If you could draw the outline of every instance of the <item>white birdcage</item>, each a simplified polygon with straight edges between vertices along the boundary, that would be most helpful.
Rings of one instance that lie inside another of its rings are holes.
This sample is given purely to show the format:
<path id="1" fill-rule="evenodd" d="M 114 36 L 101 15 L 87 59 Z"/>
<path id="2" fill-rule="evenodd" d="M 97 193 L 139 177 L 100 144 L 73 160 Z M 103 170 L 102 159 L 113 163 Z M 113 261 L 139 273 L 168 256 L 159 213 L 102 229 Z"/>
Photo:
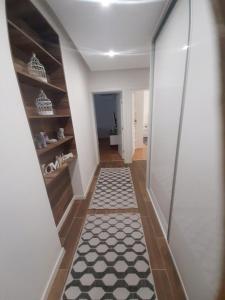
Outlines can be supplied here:
<path id="1" fill-rule="evenodd" d="M 47 80 L 46 71 L 44 67 L 40 62 L 38 58 L 37 58 L 35 53 L 34 52 L 28 64 L 28 70 L 29 74 L 33 76 L 42 81 L 47 82 Z"/>
<path id="2" fill-rule="evenodd" d="M 40 94 L 39 95 L 36 99 L 36 104 L 37 110 L 39 115 L 52 115 L 54 114 L 53 110 L 53 106 L 51 100 L 49 100 L 43 90 L 40 90 Z"/>

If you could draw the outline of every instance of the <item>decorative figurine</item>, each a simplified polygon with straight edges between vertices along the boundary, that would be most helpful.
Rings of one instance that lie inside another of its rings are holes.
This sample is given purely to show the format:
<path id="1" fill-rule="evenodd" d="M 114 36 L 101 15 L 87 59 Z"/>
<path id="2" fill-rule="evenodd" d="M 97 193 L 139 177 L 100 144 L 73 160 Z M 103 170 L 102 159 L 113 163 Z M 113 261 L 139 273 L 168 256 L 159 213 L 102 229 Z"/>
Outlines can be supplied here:
<path id="1" fill-rule="evenodd" d="M 42 147 L 42 142 L 41 138 L 39 134 L 38 134 L 34 136 L 34 141 L 37 149 L 41 149 Z"/>
<path id="2" fill-rule="evenodd" d="M 63 164 L 62 155 L 58 155 L 60 156 L 56 156 L 56 160 L 55 165 L 57 168 L 60 168 L 62 165 Z"/>
<path id="3" fill-rule="evenodd" d="M 40 132 L 40 135 L 39 133 L 41 142 L 43 148 L 46 148 L 47 146 L 46 140 L 45 137 L 45 132 Z"/>
<path id="4" fill-rule="evenodd" d="M 57 138 L 60 140 L 65 139 L 64 130 L 64 128 L 59 128 L 59 129 L 57 133 Z"/>
<path id="5" fill-rule="evenodd" d="M 53 110 L 53 106 L 51 100 L 49 100 L 43 90 L 40 90 L 39 96 L 38 96 L 36 100 L 36 104 L 37 110 L 39 115 L 52 115 L 54 114 Z"/>
<path id="6" fill-rule="evenodd" d="M 52 144 L 57 142 L 57 139 L 49 139 L 48 135 L 45 133 L 45 140 L 47 144 Z"/>
<path id="7" fill-rule="evenodd" d="M 27 66 L 28 66 L 28 73 L 33 76 L 40 80 L 45 81 L 43 82 L 48 82 L 47 80 L 46 71 L 44 67 L 40 62 L 38 58 L 37 58 L 35 53 L 33 53 L 31 58 Z"/>
<path id="8" fill-rule="evenodd" d="M 69 153 L 65 155 L 62 153 L 61 155 L 57 156 L 55 162 L 51 162 L 46 165 L 47 164 L 42 164 L 41 167 L 43 174 L 44 175 L 48 175 L 50 174 L 59 168 L 69 159 L 74 157 L 73 153 Z"/>
<path id="9" fill-rule="evenodd" d="M 34 139 L 35 143 L 37 149 L 41 149 L 47 147 L 46 141 L 45 138 L 45 133 L 43 132 L 38 133 L 40 134 L 35 135 Z"/>

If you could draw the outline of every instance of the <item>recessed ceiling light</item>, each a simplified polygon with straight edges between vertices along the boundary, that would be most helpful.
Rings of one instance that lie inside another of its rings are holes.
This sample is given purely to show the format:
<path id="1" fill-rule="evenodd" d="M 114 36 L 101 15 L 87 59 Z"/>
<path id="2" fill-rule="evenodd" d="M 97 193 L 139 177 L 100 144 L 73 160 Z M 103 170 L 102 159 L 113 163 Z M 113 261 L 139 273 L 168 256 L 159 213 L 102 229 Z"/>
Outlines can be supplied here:
<path id="1" fill-rule="evenodd" d="M 114 56 L 119 55 L 119 53 L 112 50 L 111 50 L 107 52 L 106 51 L 105 56 L 109 56 L 111 58 L 116 57 Z"/>
<path id="2" fill-rule="evenodd" d="M 182 48 L 182 50 L 186 50 L 190 47 L 188 45 L 184 45 Z"/>
<path id="3" fill-rule="evenodd" d="M 112 3 L 112 0 L 100 0 L 101 3 L 103 7 L 107 7 L 111 5 L 110 4 Z"/>

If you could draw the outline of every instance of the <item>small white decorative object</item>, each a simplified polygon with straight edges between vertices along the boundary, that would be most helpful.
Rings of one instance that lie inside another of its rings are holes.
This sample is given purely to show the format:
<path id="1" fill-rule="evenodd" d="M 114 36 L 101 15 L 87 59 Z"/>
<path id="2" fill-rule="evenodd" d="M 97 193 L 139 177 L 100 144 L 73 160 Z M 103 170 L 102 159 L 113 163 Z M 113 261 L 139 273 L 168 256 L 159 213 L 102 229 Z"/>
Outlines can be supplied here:
<path id="1" fill-rule="evenodd" d="M 54 114 L 53 110 L 53 106 L 51 100 L 49 100 L 43 90 L 40 90 L 40 93 L 37 99 L 36 100 L 36 105 L 38 112 L 39 115 L 52 115 Z"/>
<path id="2" fill-rule="evenodd" d="M 62 155 L 58 155 L 60 156 L 56 156 L 56 160 L 55 165 L 58 167 L 56 168 L 60 168 L 61 167 L 63 163 L 62 159 Z"/>
<path id="3" fill-rule="evenodd" d="M 65 161 L 74 157 L 73 153 L 69 153 L 67 154 L 62 156 L 62 161 L 65 162 Z"/>
<path id="4" fill-rule="evenodd" d="M 45 140 L 46 144 L 52 144 L 57 142 L 59 140 L 52 138 L 51 140 L 45 132 Z"/>
<path id="5" fill-rule="evenodd" d="M 50 163 L 49 164 L 45 166 L 44 171 L 44 175 L 47 175 L 53 172 L 57 169 L 57 165 L 56 167 L 55 163 L 52 162 Z"/>
<path id="6" fill-rule="evenodd" d="M 35 53 L 33 53 L 31 58 L 28 64 L 28 73 L 33 76 L 40 80 L 45 81 L 43 82 L 48 82 L 47 80 L 46 71 L 44 67 L 40 62 L 38 58 L 37 58 Z"/>
<path id="7" fill-rule="evenodd" d="M 44 132 L 40 132 L 39 136 L 40 134 L 40 139 L 42 142 L 42 147 L 45 148 L 47 147 L 47 145 L 45 137 L 45 133 Z"/>
<path id="8" fill-rule="evenodd" d="M 64 128 L 59 128 L 57 134 L 57 138 L 60 140 L 65 139 L 64 130 Z"/>

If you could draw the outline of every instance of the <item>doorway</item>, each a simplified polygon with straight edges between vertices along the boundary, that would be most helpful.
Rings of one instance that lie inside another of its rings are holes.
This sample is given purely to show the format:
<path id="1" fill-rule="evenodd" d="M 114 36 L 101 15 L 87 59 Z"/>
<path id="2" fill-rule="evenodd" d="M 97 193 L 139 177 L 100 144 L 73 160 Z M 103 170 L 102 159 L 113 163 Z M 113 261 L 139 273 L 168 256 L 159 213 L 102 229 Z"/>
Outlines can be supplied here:
<path id="1" fill-rule="evenodd" d="M 148 135 L 149 131 L 149 90 L 138 90 L 133 92 L 132 97 L 132 127 L 133 149 L 133 154 L 132 159 L 133 161 L 138 160 L 142 160 L 146 161 L 147 159 L 147 147 L 149 139 Z"/>
<path id="2" fill-rule="evenodd" d="M 121 104 L 121 93 L 119 92 L 110 93 L 98 93 L 94 94 L 94 102 L 96 125 L 97 134 L 99 149 L 100 162 L 119 161 L 123 161 L 122 138 L 122 130 L 121 125 L 122 121 Z"/>

